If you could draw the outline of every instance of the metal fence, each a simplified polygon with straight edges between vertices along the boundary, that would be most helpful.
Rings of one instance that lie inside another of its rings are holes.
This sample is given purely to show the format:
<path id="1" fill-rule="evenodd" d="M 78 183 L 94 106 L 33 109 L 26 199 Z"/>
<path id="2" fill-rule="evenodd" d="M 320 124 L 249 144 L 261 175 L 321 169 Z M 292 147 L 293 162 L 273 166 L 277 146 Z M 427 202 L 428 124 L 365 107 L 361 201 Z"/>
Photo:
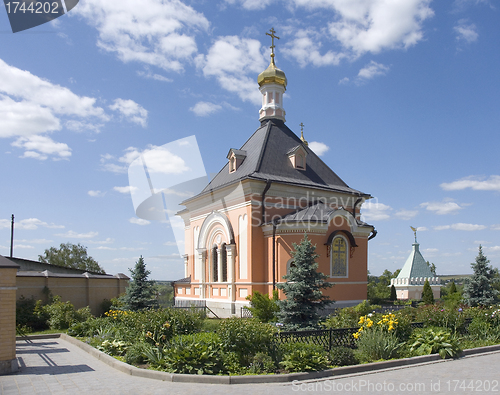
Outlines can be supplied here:
<path id="1" fill-rule="evenodd" d="M 298 342 L 319 345 L 323 347 L 326 351 L 330 351 L 334 347 L 340 347 L 357 348 L 356 341 L 353 334 L 357 332 L 359 328 L 343 328 L 339 329 L 328 329 L 316 330 L 294 331 L 281 332 L 277 334 L 277 341 L 282 344 L 289 343 L 294 343 Z M 412 329 L 423 328 L 425 323 L 421 322 L 415 322 L 411 324 Z M 466 332 L 471 321 L 469 317 L 463 324 Z"/>

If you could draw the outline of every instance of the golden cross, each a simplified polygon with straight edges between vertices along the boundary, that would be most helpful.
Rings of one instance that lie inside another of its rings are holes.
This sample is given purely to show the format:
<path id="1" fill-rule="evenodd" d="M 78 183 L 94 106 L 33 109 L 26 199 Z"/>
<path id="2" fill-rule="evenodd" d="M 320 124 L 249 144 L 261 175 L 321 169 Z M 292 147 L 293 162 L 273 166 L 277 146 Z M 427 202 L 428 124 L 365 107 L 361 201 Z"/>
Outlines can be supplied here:
<path id="1" fill-rule="evenodd" d="M 305 126 L 301 121 L 301 124 L 299 125 L 301 128 L 301 133 L 303 133 L 303 127 Z"/>
<path id="2" fill-rule="evenodd" d="M 274 50 L 275 46 L 274 44 L 274 40 L 275 38 L 279 39 L 281 38 L 275 35 L 275 33 L 276 33 L 274 29 L 275 28 L 271 28 L 270 30 L 271 34 L 266 32 L 266 35 L 270 36 L 272 39 L 272 43 L 271 47 L 270 47 L 272 51 L 271 56 L 273 64 L 274 62 L 274 55 L 275 57 Z"/>

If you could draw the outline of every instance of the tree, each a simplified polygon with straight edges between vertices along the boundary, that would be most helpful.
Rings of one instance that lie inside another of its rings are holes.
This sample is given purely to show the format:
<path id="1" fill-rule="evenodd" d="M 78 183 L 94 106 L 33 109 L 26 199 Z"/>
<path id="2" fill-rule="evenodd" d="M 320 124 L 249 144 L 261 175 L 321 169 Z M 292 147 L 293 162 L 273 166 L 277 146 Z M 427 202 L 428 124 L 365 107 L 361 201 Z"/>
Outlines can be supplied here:
<path id="1" fill-rule="evenodd" d="M 422 295 L 422 300 L 425 305 L 434 304 L 435 300 L 434 299 L 433 292 L 430 285 L 428 280 L 426 279 L 425 283 L 424 284 Z"/>
<path id="2" fill-rule="evenodd" d="M 279 295 L 277 290 L 273 290 L 273 298 L 270 298 L 268 294 L 263 294 L 258 291 L 254 291 L 252 295 L 247 296 L 246 300 L 250 300 L 251 307 L 247 308 L 251 311 L 253 317 L 264 323 L 274 321 L 276 314 L 279 310 L 278 304 L 277 303 L 279 299 Z"/>
<path id="3" fill-rule="evenodd" d="M 391 285 L 390 298 L 391 301 L 395 301 L 397 298 L 396 289 L 394 285 Z"/>
<path id="4" fill-rule="evenodd" d="M 129 269 L 131 276 L 131 281 L 126 289 L 125 295 L 121 298 L 124 304 L 124 309 L 135 311 L 146 309 L 156 306 L 154 281 L 149 280 L 148 277 L 151 273 L 146 267 L 143 257 L 141 255 L 138 261 L 137 261 L 134 269 Z"/>
<path id="5" fill-rule="evenodd" d="M 315 261 L 318 256 L 315 251 L 316 247 L 311 243 L 306 234 L 300 244 L 293 243 L 294 250 L 291 253 L 294 259 L 294 265 L 290 265 L 290 273 L 282 277 L 286 280 L 286 283 L 279 284 L 276 286 L 284 292 L 286 299 L 279 302 L 280 311 L 278 313 L 278 318 L 286 330 L 296 330 L 316 327 L 320 319 L 319 310 L 332 302 L 327 296 L 323 295 L 321 290 L 333 286 L 326 281 L 327 275 L 317 271 L 319 264 Z"/>
<path id="6" fill-rule="evenodd" d="M 458 292 L 456 286 L 455 282 L 453 281 L 452 280 L 448 294 L 451 295 Z"/>
<path id="7" fill-rule="evenodd" d="M 400 268 L 393 273 L 386 269 L 380 276 L 376 276 L 368 275 L 367 297 L 371 304 L 378 304 L 385 300 L 389 300 L 391 295 L 390 284 L 392 278 L 396 278 L 401 270 Z"/>
<path id="8" fill-rule="evenodd" d="M 436 265 L 434 263 L 430 263 L 428 260 L 426 263 L 429 267 L 431 271 L 434 276 L 437 276 L 436 271 Z"/>
<path id="9" fill-rule="evenodd" d="M 476 258 L 475 263 L 471 263 L 474 273 L 471 278 L 467 279 L 464 288 L 463 298 L 465 303 L 473 307 L 490 305 L 496 303 L 499 292 L 494 286 L 496 281 L 495 274 L 496 274 L 495 269 L 488 265 L 489 261 L 482 251 L 482 247 L 480 244 L 479 248 L 479 252 Z"/>
<path id="10" fill-rule="evenodd" d="M 70 268 L 83 270 L 98 273 L 105 274 L 104 269 L 91 257 L 87 253 L 87 247 L 80 245 L 82 244 L 62 243 L 61 242 L 59 250 L 55 247 L 50 247 L 50 249 L 46 249 L 43 256 L 39 254 L 38 258 L 39 262 L 54 265 Z"/>

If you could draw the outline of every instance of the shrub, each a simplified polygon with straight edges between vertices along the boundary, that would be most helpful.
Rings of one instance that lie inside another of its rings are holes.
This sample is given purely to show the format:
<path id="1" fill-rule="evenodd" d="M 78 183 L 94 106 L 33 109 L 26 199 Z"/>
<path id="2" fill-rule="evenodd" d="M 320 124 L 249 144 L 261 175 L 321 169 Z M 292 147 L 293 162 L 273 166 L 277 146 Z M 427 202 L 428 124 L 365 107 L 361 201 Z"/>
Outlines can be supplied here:
<path id="1" fill-rule="evenodd" d="M 438 353 L 444 360 L 447 356 L 456 358 L 461 352 L 457 339 L 449 332 L 442 330 L 435 330 L 428 328 L 426 330 L 416 334 L 414 342 L 411 345 L 411 351 L 419 355 L 426 355 Z"/>
<path id="2" fill-rule="evenodd" d="M 222 322 L 218 330 L 223 349 L 227 352 L 234 352 L 238 355 L 241 366 L 248 366 L 258 352 L 269 354 L 273 352 L 274 344 L 274 338 L 276 331 L 274 327 L 268 324 L 260 323 L 253 319 L 229 318 Z"/>
<path id="3" fill-rule="evenodd" d="M 318 371 L 326 369 L 328 365 L 327 353 L 321 346 L 304 343 L 290 343 L 282 345 L 283 353 L 283 359 L 279 365 L 289 372 L 299 372 Z"/>
<path id="4" fill-rule="evenodd" d="M 55 296 L 52 303 L 42 307 L 42 311 L 48 315 L 47 323 L 51 329 L 68 329 L 73 323 L 77 322 L 84 321 L 92 316 L 88 307 L 75 311 L 74 306 L 69 301 L 65 302 L 62 302 L 60 296 Z"/>
<path id="5" fill-rule="evenodd" d="M 434 298 L 433 293 L 428 280 L 426 278 L 423 289 L 422 298 L 423 303 L 427 305 L 432 304 L 434 304 Z"/>
<path id="6" fill-rule="evenodd" d="M 99 347 L 95 347 L 99 350 L 113 356 L 123 356 L 127 350 L 128 346 L 129 346 L 126 342 L 118 340 L 116 340 L 116 339 L 112 341 L 108 340 L 104 340 Z"/>
<path id="7" fill-rule="evenodd" d="M 363 334 L 359 338 L 357 342 L 358 350 L 358 354 L 361 360 L 368 362 L 383 359 L 385 360 L 398 357 L 398 352 L 403 343 L 400 342 L 395 332 L 388 332 L 380 327 L 374 327 L 370 329 L 363 331 Z"/>
<path id="8" fill-rule="evenodd" d="M 140 341 L 132 344 L 127 348 L 125 355 L 125 362 L 132 365 L 136 365 L 143 364 L 146 360 L 146 354 L 145 356 L 146 350 L 153 348 L 148 344 L 144 342 Z"/>
<path id="9" fill-rule="evenodd" d="M 346 347 L 333 347 L 329 353 L 329 359 L 331 364 L 337 366 L 342 366 L 355 365 L 359 363 L 359 362 L 354 353 L 353 349 Z"/>
<path id="10" fill-rule="evenodd" d="M 26 298 L 22 295 L 19 300 L 16 301 L 16 326 L 19 328 L 23 327 L 30 331 L 34 330 L 35 331 L 47 329 L 48 327 L 47 323 L 48 315 L 42 312 L 41 311 L 41 301 L 35 301 L 34 298 Z"/>
<path id="11" fill-rule="evenodd" d="M 258 352 L 254 357 L 251 363 L 248 371 L 253 374 L 272 373 L 276 371 L 276 366 L 274 361 L 272 357 L 264 353 Z"/>
<path id="12" fill-rule="evenodd" d="M 348 328 L 357 327 L 360 315 L 353 307 L 348 307 L 338 310 L 335 314 L 328 316 L 328 317 L 323 324 L 328 328 L 334 329 L 341 328 Z"/>
<path id="13" fill-rule="evenodd" d="M 277 302 L 279 299 L 279 295 L 277 290 L 273 290 L 273 295 L 271 299 L 268 294 L 263 294 L 255 290 L 252 295 L 246 298 L 251 301 L 251 307 L 247 308 L 252 312 L 252 316 L 261 322 L 265 323 L 276 320 L 276 314 L 279 310 Z"/>
<path id="14" fill-rule="evenodd" d="M 195 333 L 197 334 L 176 336 L 172 341 L 171 346 L 165 354 L 163 367 L 166 371 L 174 373 L 197 374 L 216 374 L 225 372 L 224 362 L 221 356 L 222 350 L 219 335 L 212 333 Z"/>

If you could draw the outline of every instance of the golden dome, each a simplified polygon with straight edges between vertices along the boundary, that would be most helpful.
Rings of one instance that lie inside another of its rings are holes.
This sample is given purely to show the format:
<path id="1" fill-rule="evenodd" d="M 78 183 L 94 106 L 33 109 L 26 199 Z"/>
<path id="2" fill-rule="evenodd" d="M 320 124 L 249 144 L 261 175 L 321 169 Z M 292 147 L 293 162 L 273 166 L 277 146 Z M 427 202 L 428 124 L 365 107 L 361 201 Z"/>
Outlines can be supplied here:
<path id="1" fill-rule="evenodd" d="M 287 80 L 284 72 L 275 66 L 274 60 L 273 56 L 271 62 L 266 70 L 259 74 L 257 81 L 261 88 L 264 84 L 272 83 L 276 83 L 282 85 L 286 88 L 287 84 Z"/>

